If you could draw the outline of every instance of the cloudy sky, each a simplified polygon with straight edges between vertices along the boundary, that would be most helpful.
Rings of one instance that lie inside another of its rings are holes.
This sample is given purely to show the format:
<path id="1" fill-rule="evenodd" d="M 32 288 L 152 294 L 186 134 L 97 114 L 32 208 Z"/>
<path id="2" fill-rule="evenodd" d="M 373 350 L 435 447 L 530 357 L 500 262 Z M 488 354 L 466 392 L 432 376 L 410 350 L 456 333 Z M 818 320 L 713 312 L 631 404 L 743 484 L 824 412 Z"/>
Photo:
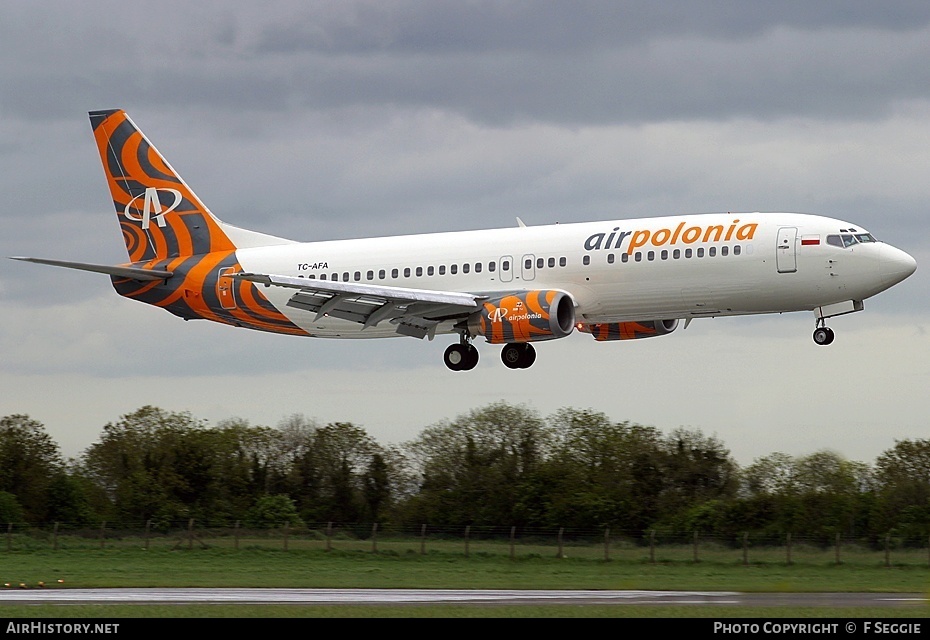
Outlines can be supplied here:
<path id="1" fill-rule="evenodd" d="M 717 211 L 799 211 L 848 219 L 917 257 L 919 269 L 909 280 L 866 302 L 866 312 L 831 320 L 838 337 L 830 348 L 813 345 L 813 314 L 699 320 L 665 338 L 600 345 L 584 334 L 538 345 L 538 362 L 526 372 L 505 370 L 493 345 L 481 346 L 482 362 L 470 373 L 449 373 L 440 358 L 449 340 L 326 341 L 270 335 L 179 318 L 117 296 L 104 276 L 0 259 L 0 416 L 23 412 L 44 423 L 67 456 L 77 455 L 98 438 L 103 425 L 148 403 L 214 422 L 235 416 L 271 426 L 294 412 L 325 421 L 353 421 L 385 445 L 411 439 L 426 426 L 499 400 L 525 404 L 545 415 L 567 405 L 661 428 L 696 428 L 723 439 L 741 465 L 777 450 L 799 456 L 825 449 L 869 463 L 897 439 L 930 437 L 930 340 L 925 329 L 930 276 L 930 4 L 923 1 L 717 2 L 298 1 L 290 2 L 60 2 L 6 0 L 0 8 L 0 254 L 118 263 L 127 260 L 88 123 L 87 110 L 123 107 L 216 215 L 232 224 L 302 241 L 512 226 L 519 215 L 528 225 Z"/>

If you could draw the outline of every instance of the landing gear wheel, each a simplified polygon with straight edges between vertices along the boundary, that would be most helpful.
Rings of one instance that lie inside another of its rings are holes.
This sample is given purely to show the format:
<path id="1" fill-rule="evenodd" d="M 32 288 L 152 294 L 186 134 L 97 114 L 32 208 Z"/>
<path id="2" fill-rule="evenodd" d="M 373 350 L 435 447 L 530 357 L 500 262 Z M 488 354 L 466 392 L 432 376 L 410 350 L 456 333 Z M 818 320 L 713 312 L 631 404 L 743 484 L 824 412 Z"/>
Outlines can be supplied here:
<path id="1" fill-rule="evenodd" d="M 478 350 L 472 344 L 453 344 L 446 348 L 443 356 L 444 362 L 448 368 L 454 371 L 470 370 L 476 366 L 479 358 Z"/>
<path id="2" fill-rule="evenodd" d="M 813 339 L 816 344 L 821 345 L 829 345 L 834 341 L 835 335 L 833 330 L 827 327 L 818 327 L 813 334 Z"/>
<path id="3" fill-rule="evenodd" d="M 512 343 L 507 345 L 502 349 L 501 358 L 504 365 L 511 369 L 524 369 L 529 367 L 535 362 L 536 356 L 536 352 L 534 347 L 527 343 Z"/>

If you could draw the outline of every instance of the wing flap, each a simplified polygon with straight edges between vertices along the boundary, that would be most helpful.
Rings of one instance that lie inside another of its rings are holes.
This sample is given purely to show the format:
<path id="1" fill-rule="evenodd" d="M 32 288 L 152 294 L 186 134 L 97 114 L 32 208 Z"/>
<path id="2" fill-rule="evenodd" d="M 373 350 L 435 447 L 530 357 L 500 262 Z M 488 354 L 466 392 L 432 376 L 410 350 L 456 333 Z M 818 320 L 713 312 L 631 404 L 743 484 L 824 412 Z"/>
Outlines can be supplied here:
<path id="1" fill-rule="evenodd" d="M 236 273 L 232 277 L 264 285 L 296 289 L 286 304 L 290 307 L 316 314 L 316 319 L 329 316 L 362 324 L 364 329 L 375 326 L 384 321 L 389 321 L 395 325 L 398 334 L 421 338 L 434 336 L 440 321 L 466 317 L 477 310 L 479 305 L 487 296 L 468 293 L 427 290 L 352 282 L 326 281 L 270 274 L 248 273 Z"/>

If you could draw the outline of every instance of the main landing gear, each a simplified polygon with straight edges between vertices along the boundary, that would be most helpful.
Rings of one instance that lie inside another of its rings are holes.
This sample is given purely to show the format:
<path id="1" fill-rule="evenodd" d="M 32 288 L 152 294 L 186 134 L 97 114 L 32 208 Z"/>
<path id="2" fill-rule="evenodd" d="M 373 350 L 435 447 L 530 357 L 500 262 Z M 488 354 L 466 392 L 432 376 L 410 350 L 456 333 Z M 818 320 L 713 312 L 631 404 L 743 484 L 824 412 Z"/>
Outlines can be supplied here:
<path id="1" fill-rule="evenodd" d="M 824 325 L 824 319 L 819 319 L 817 327 L 813 333 L 813 339 L 816 344 L 821 345 L 829 345 L 834 341 L 835 335 L 833 330 L 825 326 Z"/>
<path id="2" fill-rule="evenodd" d="M 478 350 L 471 344 L 470 339 L 466 333 L 462 333 L 460 343 L 451 345 L 445 350 L 443 358 L 445 363 L 448 368 L 454 371 L 472 370 L 477 364 L 479 359 Z"/>
<path id="3" fill-rule="evenodd" d="M 528 368 L 535 362 L 536 356 L 535 348 L 530 343 L 511 343 L 504 346 L 501 353 L 501 358 L 504 365 L 511 369 L 524 369 Z"/>
<path id="4" fill-rule="evenodd" d="M 479 358 L 478 350 L 471 344 L 470 337 L 463 332 L 460 343 L 447 346 L 443 357 L 445 365 L 452 371 L 464 371 L 473 369 L 477 365 Z M 511 343 L 504 346 L 501 353 L 501 358 L 504 365 L 511 369 L 525 369 L 529 367 L 535 362 L 536 356 L 535 348 L 530 343 Z"/>

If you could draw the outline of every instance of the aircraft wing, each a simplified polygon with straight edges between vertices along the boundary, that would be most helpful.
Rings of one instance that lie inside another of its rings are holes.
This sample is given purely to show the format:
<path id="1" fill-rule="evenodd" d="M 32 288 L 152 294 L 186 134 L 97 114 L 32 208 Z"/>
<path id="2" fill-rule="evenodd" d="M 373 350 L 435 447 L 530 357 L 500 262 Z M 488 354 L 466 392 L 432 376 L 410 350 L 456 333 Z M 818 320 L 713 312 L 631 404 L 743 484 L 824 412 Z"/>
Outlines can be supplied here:
<path id="1" fill-rule="evenodd" d="M 315 313 L 317 318 L 329 316 L 359 323 L 365 329 L 386 321 L 396 325 L 396 333 L 419 338 L 428 337 L 432 339 L 440 322 L 465 318 L 477 310 L 481 301 L 486 300 L 489 296 L 460 292 L 438 291 L 349 282 L 314 280 L 281 275 L 250 273 L 235 273 L 232 277 L 263 285 L 295 289 L 294 293 L 288 301 L 287 306 Z"/>

